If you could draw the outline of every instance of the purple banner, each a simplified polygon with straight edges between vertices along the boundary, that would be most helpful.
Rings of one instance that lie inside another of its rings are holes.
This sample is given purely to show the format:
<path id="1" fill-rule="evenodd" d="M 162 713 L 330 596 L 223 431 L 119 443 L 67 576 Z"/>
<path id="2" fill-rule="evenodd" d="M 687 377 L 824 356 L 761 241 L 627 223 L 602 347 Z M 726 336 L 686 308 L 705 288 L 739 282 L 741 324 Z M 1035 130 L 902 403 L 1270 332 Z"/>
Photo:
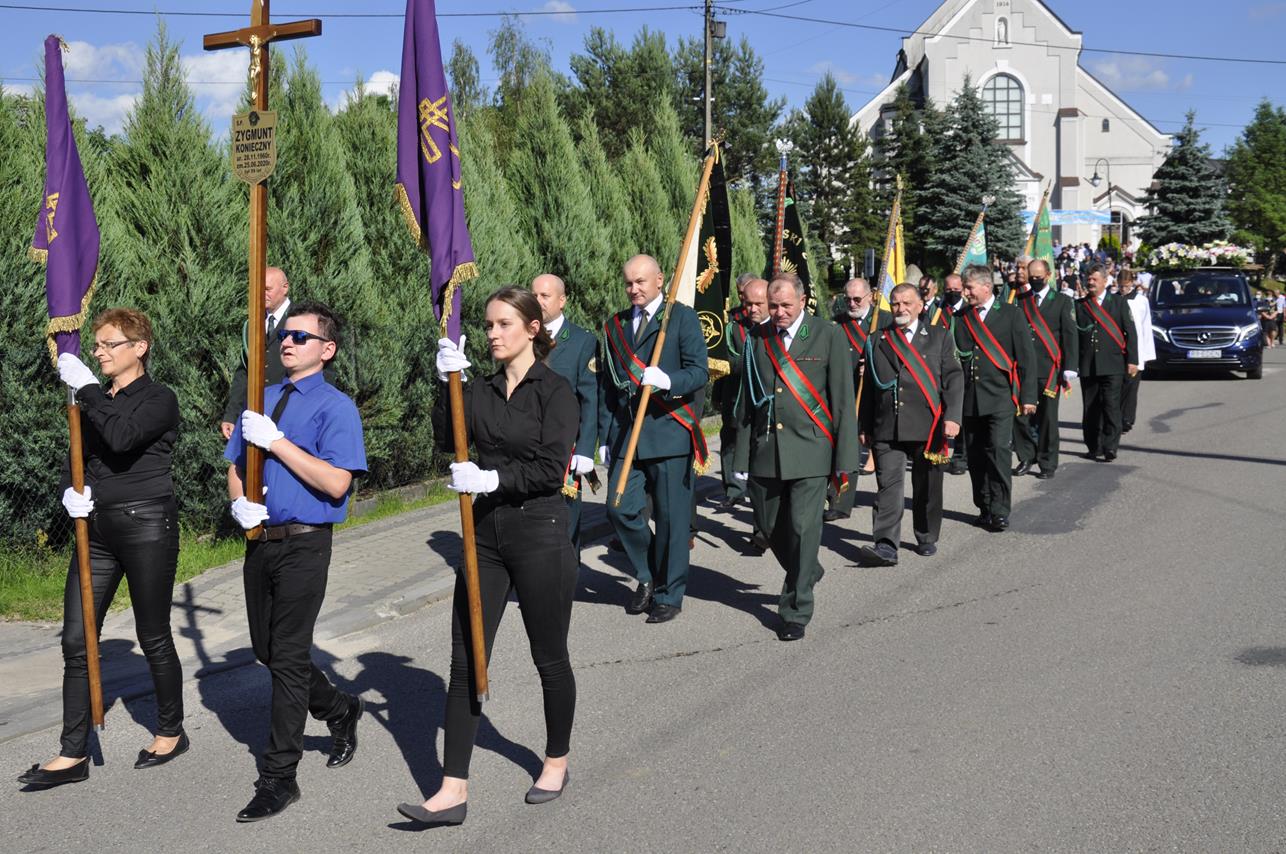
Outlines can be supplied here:
<path id="1" fill-rule="evenodd" d="M 397 184 L 398 198 L 414 238 L 430 253 L 430 284 L 436 312 L 446 337 L 458 342 L 460 331 L 460 284 L 477 275 L 472 244 L 467 228 L 461 182 L 460 158 L 453 112 L 442 60 L 434 0 L 407 0 L 401 77 L 399 83 Z"/>
<path id="2" fill-rule="evenodd" d="M 52 34 L 45 40 L 46 96 L 46 176 L 41 210 L 30 251 L 31 257 L 46 264 L 46 287 L 49 321 L 46 333 L 53 359 L 62 352 L 80 356 L 80 330 L 85 320 L 97 273 L 100 238 L 91 199 L 74 138 L 67 103 L 61 53 L 62 41 Z"/>

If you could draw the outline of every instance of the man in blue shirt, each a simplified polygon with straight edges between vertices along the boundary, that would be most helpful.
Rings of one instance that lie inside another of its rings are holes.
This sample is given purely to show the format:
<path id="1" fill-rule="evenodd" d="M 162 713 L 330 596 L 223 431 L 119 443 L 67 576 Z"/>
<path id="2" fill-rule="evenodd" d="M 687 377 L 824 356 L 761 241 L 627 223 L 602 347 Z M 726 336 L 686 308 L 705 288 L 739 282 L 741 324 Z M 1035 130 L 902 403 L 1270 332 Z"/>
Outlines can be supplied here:
<path id="1" fill-rule="evenodd" d="M 338 767 L 350 761 L 356 749 L 356 725 L 365 707 L 361 698 L 339 692 L 310 659 L 314 627 L 325 593 L 334 524 L 343 521 L 354 476 L 365 473 L 366 464 L 360 416 L 352 399 L 326 382 L 321 371 L 336 356 L 339 322 L 325 305 L 311 302 L 298 304 L 277 333 L 285 379 L 265 391 L 265 408 L 271 416 L 245 410 L 236 424 L 226 449 L 232 517 L 247 531 L 259 528 L 259 534 L 248 542 L 243 572 L 251 642 L 258 660 L 270 669 L 272 684 L 271 723 L 268 744 L 261 761 L 255 796 L 236 818 L 243 823 L 272 817 L 299 799 L 295 769 L 301 757 L 306 714 L 327 722 L 334 740 L 327 767 Z M 264 493 L 259 504 L 244 496 L 244 471 L 247 442 L 265 450 Z"/>

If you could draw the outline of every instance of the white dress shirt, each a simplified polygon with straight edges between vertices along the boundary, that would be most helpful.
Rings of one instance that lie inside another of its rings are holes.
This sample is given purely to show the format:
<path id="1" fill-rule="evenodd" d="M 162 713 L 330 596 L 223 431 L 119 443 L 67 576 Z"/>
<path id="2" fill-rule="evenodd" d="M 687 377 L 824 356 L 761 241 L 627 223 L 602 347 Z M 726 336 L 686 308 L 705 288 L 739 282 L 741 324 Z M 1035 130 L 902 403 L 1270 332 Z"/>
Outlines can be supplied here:
<path id="1" fill-rule="evenodd" d="M 805 314 L 802 310 L 792 324 L 782 333 L 783 343 L 783 348 L 788 351 L 804 319 Z"/>
<path id="2" fill-rule="evenodd" d="M 551 339 L 555 339 L 559 332 L 565 320 L 565 316 L 561 315 L 558 318 L 545 324 L 545 328 Z"/>
<path id="3" fill-rule="evenodd" d="M 641 307 L 636 306 L 634 312 L 633 318 L 634 334 L 637 336 L 640 330 L 640 321 L 642 317 L 642 311 L 646 310 L 649 321 L 657 315 L 665 294 L 659 294 L 656 298 L 645 306 Z"/>

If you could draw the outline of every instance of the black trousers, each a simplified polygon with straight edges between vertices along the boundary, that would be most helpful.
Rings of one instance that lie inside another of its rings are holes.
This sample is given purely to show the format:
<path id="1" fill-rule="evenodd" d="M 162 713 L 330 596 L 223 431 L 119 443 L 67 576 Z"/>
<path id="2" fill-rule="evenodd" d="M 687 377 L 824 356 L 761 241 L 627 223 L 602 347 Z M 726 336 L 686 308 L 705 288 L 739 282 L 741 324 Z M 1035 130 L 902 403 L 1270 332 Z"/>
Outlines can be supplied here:
<path id="1" fill-rule="evenodd" d="M 1136 420 L 1139 390 L 1143 373 L 1139 372 L 1132 377 L 1126 375 L 1123 379 L 1121 396 L 1122 422 L 1121 428 L 1123 433 L 1131 430 Z"/>
<path id="2" fill-rule="evenodd" d="M 243 577 L 251 643 L 257 659 L 269 669 L 272 683 L 271 716 L 268 744 L 259 764 L 262 777 L 293 778 L 302 753 L 306 715 L 333 723 L 349 711 L 348 696 L 336 689 L 311 659 L 315 623 L 325 595 L 332 544 L 332 531 L 328 529 L 271 541 L 248 542 Z"/>
<path id="3" fill-rule="evenodd" d="M 1122 429 L 1122 394 L 1124 375 L 1081 377 L 1083 412 L 1082 427 L 1084 440 L 1089 453 L 1117 453 Z"/>
<path id="4" fill-rule="evenodd" d="M 91 575 L 97 636 L 122 577 L 127 580 L 139 645 L 147 661 L 156 691 L 158 736 L 178 737 L 183 731 L 182 674 L 171 631 L 170 614 L 179 547 L 176 507 L 173 498 L 97 508 L 89 519 Z M 65 588 L 62 648 L 64 658 L 62 755 L 71 758 L 86 757 L 91 718 L 82 605 L 76 559 L 73 554 Z"/>
<path id="5" fill-rule="evenodd" d="M 1011 508 L 1012 453 L 1011 446 L 1014 418 L 1010 411 L 997 414 L 972 416 L 964 416 L 962 429 L 965 439 L 968 469 L 972 484 L 973 500 L 979 511 L 996 516 L 1009 516 Z"/>
<path id="6" fill-rule="evenodd" d="M 917 544 L 937 543 L 940 534 L 943 508 L 943 466 L 932 463 L 924 456 L 924 442 L 875 442 L 874 449 L 878 490 L 873 509 L 873 539 L 876 544 L 884 542 L 896 549 L 900 546 L 904 499 L 905 469 L 908 456 L 911 460 L 913 529 Z"/>
<path id="7" fill-rule="evenodd" d="M 477 500 L 476 540 L 485 646 L 488 662 L 510 591 L 515 590 L 535 665 L 541 679 L 547 736 L 545 756 L 556 758 L 568 755 L 575 708 L 576 686 L 566 646 L 579 564 L 567 534 L 567 507 L 560 494 L 526 500 L 522 505 L 498 504 L 484 497 Z M 466 585 L 461 571 L 457 577 L 453 607 L 451 672 L 446 705 L 443 766 L 445 775 L 466 779 L 482 710 L 476 694 Z"/>
<path id="8" fill-rule="evenodd" d="M 1015 416 L 1013 443 L 1015 455 L 1019 462 L 1038 465 L 1043 472 L 1052 472 L 1057 469 L 1060 449 L 1059 420 L 1060 396 L 1048 397 L 1042 393 L 1038 400 L 1036 414 L 1028 416 Z"/>

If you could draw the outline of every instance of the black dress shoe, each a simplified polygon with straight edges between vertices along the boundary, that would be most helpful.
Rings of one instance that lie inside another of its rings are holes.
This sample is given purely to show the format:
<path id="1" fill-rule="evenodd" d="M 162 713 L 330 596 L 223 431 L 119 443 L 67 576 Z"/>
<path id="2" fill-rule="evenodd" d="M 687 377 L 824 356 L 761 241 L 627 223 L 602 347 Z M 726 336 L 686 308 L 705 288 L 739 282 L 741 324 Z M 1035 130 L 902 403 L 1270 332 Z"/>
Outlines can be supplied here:
<path id="1" fill-rule="evenodd" d="M 654 603 L 653 596 L 653 584 L 649 582 L 640 583 L 635 593 L 626 607 L 627 614 L 640 614 L 651 609 Z"/>
<path id="2" fill-rule="evenodd" d="M 1055 476 L 1055 470 L 1044 470 L 1042 469 L 1034 476 L 1038 479 L 1044 480 L 1053 479 Z"/>
<path id="3" fill-rule="evenodd" d="M 28 770 L 19 775 L 18 782 L 24 785 L 41 788 L 48 788 L 65 784 L 88 780 L 90 763 L 87 757 L 80 762 L 68 768 L 57 770 L 44 770 L 38 764 L 34 765 Z"/>
<path id="4" fill-rule="evenodd" d="M 658 603 L 653 605 L 652 609 L 646 621 L 648 623 L 661 623 L 670 621 L 676 618 L 682 612 L 680 607 L 661 604 Z"/>
<path id="5" fill-rule="evenodd" d="M 328 724 L 333 738 L 332 747 L 326 764 L 328 768 L 336 768 L 347 764 L 353 757 L 357 748 L 357 724 L 364 711 L 364 700 L 359 696 L 353 696 L 347 713 L 338 721 Z"/>
<path id="6" fill-rule="evenodd" d="M 936 544 L 932 543 L 923 543 L 916 545 L 915 550 L 916 554 L 925 557 L 929 557 L 934 556 L 937 552 Z"/>
<path id="7" fill-rule="evenodd" d="M 1103 452 L 1103 462 L 1114 462 L 1117 458 L 1117 453 L 1113 452 Z"/>
<path id="8" fill-rule="evenodd" d="M 540 788 L 534 785 L 527 792 L 524 799 L 527 804 L 537 805 L 547 803 L 556 799 L 560 796 L 570 782 L 570 771 L 567 769 L 561 787 L 557 790 L 549 790 Z"/>
<path id="9" fill-rule="evenodd" d="M 256 822 L 278 815 L 302 796 L 295 780 L 291 779 L 261 777 L 255 784 L 256 793 L 247 806 L 237 814 L 236 821 L 240 823 Z"/>
<path id="10" fill-rule="evenodd" d="M 783 622 L 778 628 L 776 632 L 778 639 L 782 641 L 793 641 L 802 639 L 805 635 L 805 626 L 801 624 L 790 622 Z"/>
<path id="11" fill-rule="evenodd" d="M 608 546 L 609 550 L 620 552 L 624 552 L 625 550 L 622 542 L 619 537 L 613 536 L 609 541 Z"/>
<path id="12" fill-rule="evenodd" d="M 409 819 L 428 825 L 458 825 L 463 823 L 467 816 L 467 800 L 450 808 L 434 811 L 425 809 L 422 805 L 402 803 L 397 806 L 398 812 Z"/>
<path id="13" fill-rule="evenodd" d="M 997 515 L 992 517 L 988 530 L 995 532 L 1002 532 L 1008 529 L 1010 524 L 1007 516 Z"/>
<path id="14" fill-rule="evenodd" d="M 986 512 L 982 512 L 971 522 L 976 526 L 986 528 L 991 526 L 993 519 L 992 514 Z"/>
<path id="15" fill-rule="evenodd" d="M 1099 456 L 1099 451 L 1087 451 L 1084 456 L 1086 460 L 1096 461 Z"/>
<path id="16" fill-rule="evenodd" d="M 169 753 L 161 754 L 146 750 L 141 750 L 133 767 L 139 769 L 153 767 L 164 764 L 184 753 L 190 748 L 190 741 L 187 735 L 183 732 L 175 746 Z"/>
<path id="17" fill-rule="evenodd" d="M 958 476 L 966 474 L 968 470 L 967 464 L 958 464 L 954 461 L 948 465 L 947 470 L 948 474 Z"/>
<path id="18" fill-rule="evenodd" d="M 834 509 L 827 509 L 824 514 L 824 521 L 829 522 L 841 521 L 850 518 L 850 513 L 845 512 Z"/>
<path id="19" fill-rule="evenodd" d="M 770 544 L 767 538 L 757 531 L 751 535 L 749 548 L 752 554 L 761 555 L 765 554 L 770 548 Z"/>
<path id="20" fill-rule="evenodd" d="M 896 566 L 898 562 L 897 551 L 886 543 L 879 543 L 872 547 L 864 547 L 858 550 L 859 561 L 863 566 L 874 567 L 889 567 Z"/>
<path id="21" fill-rule="evenodd" d="M 1027 475 L 1032 470 L 1032 464 L 1028 462 L 1021 462 L 1012 470 L 1012 474 L 1014 477 Z"/>
<path id="22" fill-rule="evenodd" d="M 1127 424 L 1123 424 L 1122 429 L 1122 434 L 1127 433 L 1131 431 L 1133 426 L 1132 422 Z"/>

